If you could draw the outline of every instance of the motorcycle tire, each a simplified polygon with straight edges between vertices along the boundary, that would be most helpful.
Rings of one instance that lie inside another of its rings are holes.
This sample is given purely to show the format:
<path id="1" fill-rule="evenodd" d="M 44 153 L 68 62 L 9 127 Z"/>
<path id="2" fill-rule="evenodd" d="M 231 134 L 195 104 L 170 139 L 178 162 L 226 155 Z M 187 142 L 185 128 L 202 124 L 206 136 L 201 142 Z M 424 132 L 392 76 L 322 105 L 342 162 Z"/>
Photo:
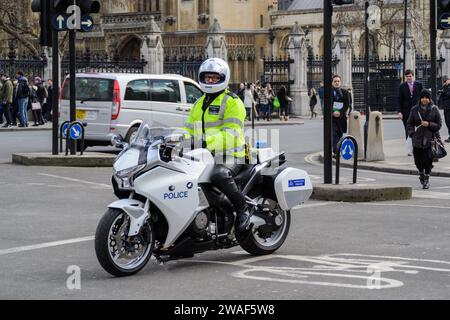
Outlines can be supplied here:
<path id="1" fill-rule="evenodd" d="M 120 250 L 116 252 L 111 251 L 114 247 L 118 248 L 117 240 L 118 240 L 112 232 L 118 229 L 112 229 L 119 227 L 120 235 L 124 234 L 121 232 L 128 232 L 127 226 L 123 226 L 128 218 L 126 213 L 122 210 L 109 208 L 100 221 L 97 228 L 95 236 L 95 250 L 97 258 L 101 266 L 109 273 L 114 276 L 120 277 L 129 276 L 135 274 L 145 267 L 152 255 L 154 244 L 154 236 L 153 232 L 148 224 L 145 224 L 141 232 L 141 236 L 145 231 L 147 237 L 150 237 L 150 241 L 146 245 L 144 254 L 136 259 L 135 263 L 125 264 L 121 265 L 113 259 L 113 254 L 118 254 Z M 122 225 L 116 225 L 118 222 L 119 224 L 122 218 Z M 126 258 L 128 254 L 132 254 L 127 252 L 125 255 Z M 123 255 L 120 253 L 119 258 Z"/>
<path id="2" fill-rule="evenodd" d="M 260 238 L 257 230 L 249 230 L 248 233 L 243 236 L 240 245 L 244 250 L 252 255 L 257 256 L 268 255 L 273 253 L 281 247 L 286 239 L 289 232 L 291 218 L 290 215 L 290 211 L 285 211 L 279 208 L 284 216 L 282 224 L 280 227 L 280 231 L 276 234 L 275 238 L 268 241 L 264 241 L 264 239 Z M 269 199 L 274 203 L 278 204 L 275 200 Z"/>

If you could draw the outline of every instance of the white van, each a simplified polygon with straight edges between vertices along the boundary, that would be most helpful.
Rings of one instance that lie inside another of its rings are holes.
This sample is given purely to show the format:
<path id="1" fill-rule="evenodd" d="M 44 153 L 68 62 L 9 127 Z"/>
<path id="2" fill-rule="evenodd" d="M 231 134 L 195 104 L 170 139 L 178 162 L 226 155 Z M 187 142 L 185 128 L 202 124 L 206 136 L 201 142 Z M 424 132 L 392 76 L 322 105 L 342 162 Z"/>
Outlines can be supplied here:
<path id="1" fill-rule="evenodd" d="M 111 73 L 76 73 L 76 120 L 87 124 L 85 131 L 85 146 L 110 145 L 109 133 L 120 134 L 128 142 L 132 139 L 142 121 L 150 120 L 157 125 L 178 127 L 186 120 L 193 105 L 202 95 L 200 87 L 194 80 L 178 75 L 123 74 Z M 70 82 L 68 76 L 62 85 L 60 107 L 60 123 L 69 120 L 70 108 Z"/>

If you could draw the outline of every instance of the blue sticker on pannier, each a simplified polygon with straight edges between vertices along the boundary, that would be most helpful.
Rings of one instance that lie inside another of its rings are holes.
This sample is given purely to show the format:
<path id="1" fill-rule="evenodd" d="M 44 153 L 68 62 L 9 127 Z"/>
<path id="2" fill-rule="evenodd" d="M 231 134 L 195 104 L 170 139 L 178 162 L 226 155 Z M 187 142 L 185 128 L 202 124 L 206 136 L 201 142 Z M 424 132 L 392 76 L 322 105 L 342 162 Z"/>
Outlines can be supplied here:
<path id="1" fill-rule="evenodd" d="M 289 180 L 289 188 L 296 187 L 301 187 L 305 186 L 305 179 L 298 179 L 296 180 Z"/>

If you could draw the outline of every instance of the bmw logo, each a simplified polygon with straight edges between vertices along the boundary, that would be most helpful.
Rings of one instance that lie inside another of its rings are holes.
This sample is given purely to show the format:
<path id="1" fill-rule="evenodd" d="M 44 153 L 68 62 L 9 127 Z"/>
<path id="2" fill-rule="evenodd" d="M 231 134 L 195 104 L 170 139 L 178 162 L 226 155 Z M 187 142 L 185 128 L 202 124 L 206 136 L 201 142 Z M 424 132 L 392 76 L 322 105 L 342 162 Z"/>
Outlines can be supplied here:
<path id="1" fill-rule="evenodd" d="M 193 187 L 193 183 L 191 182 L 190 182 L 187 184 L 187 188 L 190 189 L 194 188 Z"/>
<path id="2" fill-rule="evenodd" d="M 173 185 L 169 187 L 169 191 L 173 191 L 171 192 L 175 191 L 175 185 L 174 187 Z"/>

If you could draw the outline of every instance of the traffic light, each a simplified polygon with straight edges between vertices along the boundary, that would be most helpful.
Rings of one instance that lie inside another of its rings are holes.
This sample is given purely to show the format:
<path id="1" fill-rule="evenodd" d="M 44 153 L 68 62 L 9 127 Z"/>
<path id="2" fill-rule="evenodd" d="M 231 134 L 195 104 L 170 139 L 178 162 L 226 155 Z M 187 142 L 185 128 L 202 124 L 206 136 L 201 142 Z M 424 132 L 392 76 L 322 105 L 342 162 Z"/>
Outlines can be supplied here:
<path id="1" fill-rule="evenodd" d="M 437 3 L 437 12 L 436 16 L 437 22 L 437 28 L 441 30 L 450 29 L 450 0 L 438 0 Z"/>
<path id="2" fill-rule="evenodd" d="M 333 4 L 336 5 L 345 5 L 354 4 L 354 0 L 333 0 Z"/>
<path id="3" fill-rule="evenodd" d="M 88 15 L 92 13 L 98 13 L 100 10 L 100 5 L 99 1 L 85 0 L 78 0 L 76 2 L 79 7 L 80 7 L 82 15 Z"/>
<path id="4" fill-rule="evenodd" d="M 54 0 L 54 6 L 56 15 L 57 14 L 66 14 L 68 6 L 74 5 L 74 4 L 80 7 L 82 16 L 83 15 L 88 15 L 92 13 L 98 13 L 100 9 L 100 5 L 99 1 L 87 0 L 75 0 L 75 4 L 74 2 L 73 0 Z"/>
<path id="5" fill-rule="evenodd" d="M 50 10 L 51 0 L 33 0 L 31 4 L 32 11 L 40 13 L 39 21 L 41 30 L 40 33 L 40 42 L 41 46 L 47 46 L 52 47 L 52 36 L 51 38 L 52 31 L 52 23 L 51 14 Z"/>

